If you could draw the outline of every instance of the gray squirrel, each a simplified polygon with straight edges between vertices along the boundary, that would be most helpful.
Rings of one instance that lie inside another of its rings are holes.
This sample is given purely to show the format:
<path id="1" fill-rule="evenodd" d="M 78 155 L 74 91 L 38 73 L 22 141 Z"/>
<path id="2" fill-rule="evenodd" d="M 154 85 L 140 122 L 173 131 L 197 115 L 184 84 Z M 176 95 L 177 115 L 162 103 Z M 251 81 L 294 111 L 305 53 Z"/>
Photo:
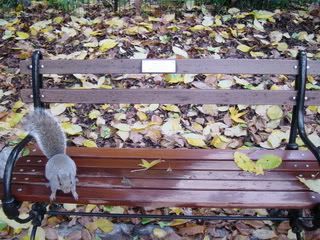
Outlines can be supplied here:
<path id="1" fill-rule="evenodd" d="M 23 123 L 24 128 L 28 133 L 34 137 L 42 152 L 48 159 L 45 169 L 45 175 L 48 180 L 52 192 L 49 199 L 52 201 L 56 198 L 56 191 L 61 190 L 65 193 L 71 192 L 73 196 L 77 201 L 78 195 L 76 192 L 76 164 L 66 153 L 66 137 L 55 117 L 50 113 L 43 109 L 36 108 L 35 110 L 26 117 Z"/>

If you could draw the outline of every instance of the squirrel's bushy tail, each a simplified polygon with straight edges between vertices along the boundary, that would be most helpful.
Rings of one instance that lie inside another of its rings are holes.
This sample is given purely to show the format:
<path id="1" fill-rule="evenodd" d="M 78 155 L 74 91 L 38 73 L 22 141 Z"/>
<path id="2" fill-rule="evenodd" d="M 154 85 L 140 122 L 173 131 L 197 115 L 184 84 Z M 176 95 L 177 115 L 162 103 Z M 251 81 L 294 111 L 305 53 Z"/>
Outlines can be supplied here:
<path id="1" fill-rule="evenodd" d="M 56 119 L 52 114 L 45 110 L 41 109 L 35 109 L 35 111 L 30 113 L 25 119 L 23 123 L 25 130 L 36 139 L 36 141 L 42 151 L 46 156 L 49 159 L 57 154 L 64 154 L 66 151 L 66 139 L 65 135 Z"/>

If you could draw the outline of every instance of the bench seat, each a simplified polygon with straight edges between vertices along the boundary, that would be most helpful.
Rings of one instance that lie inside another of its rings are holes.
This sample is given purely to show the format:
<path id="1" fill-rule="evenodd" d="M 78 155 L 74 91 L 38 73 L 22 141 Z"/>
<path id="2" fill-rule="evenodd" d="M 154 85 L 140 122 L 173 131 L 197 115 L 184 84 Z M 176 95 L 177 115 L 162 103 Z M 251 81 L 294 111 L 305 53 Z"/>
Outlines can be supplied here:
<path id="1" fill-rule="evenodd" d="M 320 194 L 312 192 L 299 181 L 296 177 L 313 178 L 319 174 L 320 168 L 314 157 L 309 151 L 271 150 L 240 150 L 253 159 L 257 159 L 265 154 L 274 154 L 282 157 L 284 163 L 278 168 L 267 172 L 263 175 L 256 175 L 242 171 L 235 164 L 233 158 L 234 150 L 170 149 L 121 149 L 69 147 L 68 152 L 77 164 L 79 181 L 76 186 L 79 197 L 77 203 L 86 204 L 122 205 L 135 206 L 160 207 L 174 206 L 183 207 L 250 208 L 313 208 L 320 200 Z M 47 181 L 44 176 L 45 164 L 47 160 L 38 148 L 31 147 L 30 155 L 19 159 L 14 169 L 12 185 L 13 193 L 17 200 L 37 202 L 48 202 L 51 191 L 47 186 Z M 164 161 L 145 171 L 134 171 L 140 168 L 141 158 L 150 161 L 159 159 Z M 56 202 L 63 203 L 71 203 L 75 202 L 71 195 L 58 191 Z M 2 184 L 0 191 L 2 195 Z"/>

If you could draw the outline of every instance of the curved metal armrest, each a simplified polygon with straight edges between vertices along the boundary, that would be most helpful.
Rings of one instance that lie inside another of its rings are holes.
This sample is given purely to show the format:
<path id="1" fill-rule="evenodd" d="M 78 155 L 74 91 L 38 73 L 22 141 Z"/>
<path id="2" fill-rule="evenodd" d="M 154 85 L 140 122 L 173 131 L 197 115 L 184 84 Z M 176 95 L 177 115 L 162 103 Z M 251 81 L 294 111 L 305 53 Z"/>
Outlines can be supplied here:
<path id="1" fill-rule="evenodd" d="M 17 222 L 24 223 L 29 221 L 33 218 L 30 216 L 25 219 L 21 219 L 17 216 L 19 216 L 19 211 L 20 203 L 16 200 L 12 194 L 11 188 L 12 176 L 13 169 L 16 162 L 21 152 L 24 148 L 33 138 L 30 134 L 21 141 L 21 142 L 14 147 L 10 154 L 6 163 L 3 180 L 3 187 L 4 195 L 2 201 L 4 213 L 6 214 L 9 219 L 13 219 L 17 221 Z"/>
<path id="2" fill-rule="evenodd" d="M 296 103 L 297 111 L 297 125 L 299 134 L 301 138 L 308 148 L 313 154 L 317 160 L 320 165 L 320 149 L 315 146 L 308 137 L 306 131 L 305 132 L 304 113 L 305 94 L 307 75 L 307 56 L 305 52 L 300 52 L 299 64 L 300 66 L 299 71 L 300 81 L 298 84 L 297 99 Z"/>

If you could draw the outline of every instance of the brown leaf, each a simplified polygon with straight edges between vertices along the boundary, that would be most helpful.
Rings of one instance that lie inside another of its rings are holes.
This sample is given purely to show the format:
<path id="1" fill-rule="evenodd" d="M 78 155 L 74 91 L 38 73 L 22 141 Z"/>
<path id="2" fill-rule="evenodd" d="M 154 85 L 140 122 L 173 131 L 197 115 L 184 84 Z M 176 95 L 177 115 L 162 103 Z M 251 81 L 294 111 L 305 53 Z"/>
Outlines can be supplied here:
<path id="1" fill-rule="evenodd" d="M 249 235 L 252 233 L 252 228 L 251 228 L 247 225 L 241 222 L 237 222 L 235 225 L 235 226 L 240 233 L 240 234 L 248 236 Z"/>
<path id="2" fill-rule="evenodd" d="M 90 233 L 87 229 L 83 229 L 81 232 L 81 239 L 84 240 L 91 240 L 92 238 Z"/>
<path id="3" fill-rule="evenodd" d="M 204 232 L 205 228 L 204 226 L 198 225 L 193 225 L 195 226 L 190 226 L 184 227 L 179 229 L 179 232 L 183 235 L 194 235 L 199 234 Z"/>
<path id="4" fill-rule="evenodd" d="M 261 221 L 254 220 L 250 221 L 251 220 L 246 220 L 242 222 L 244 223 L 251 226 L 256 229 L 259 229 L 265 226 L 265 224 Z"/>

